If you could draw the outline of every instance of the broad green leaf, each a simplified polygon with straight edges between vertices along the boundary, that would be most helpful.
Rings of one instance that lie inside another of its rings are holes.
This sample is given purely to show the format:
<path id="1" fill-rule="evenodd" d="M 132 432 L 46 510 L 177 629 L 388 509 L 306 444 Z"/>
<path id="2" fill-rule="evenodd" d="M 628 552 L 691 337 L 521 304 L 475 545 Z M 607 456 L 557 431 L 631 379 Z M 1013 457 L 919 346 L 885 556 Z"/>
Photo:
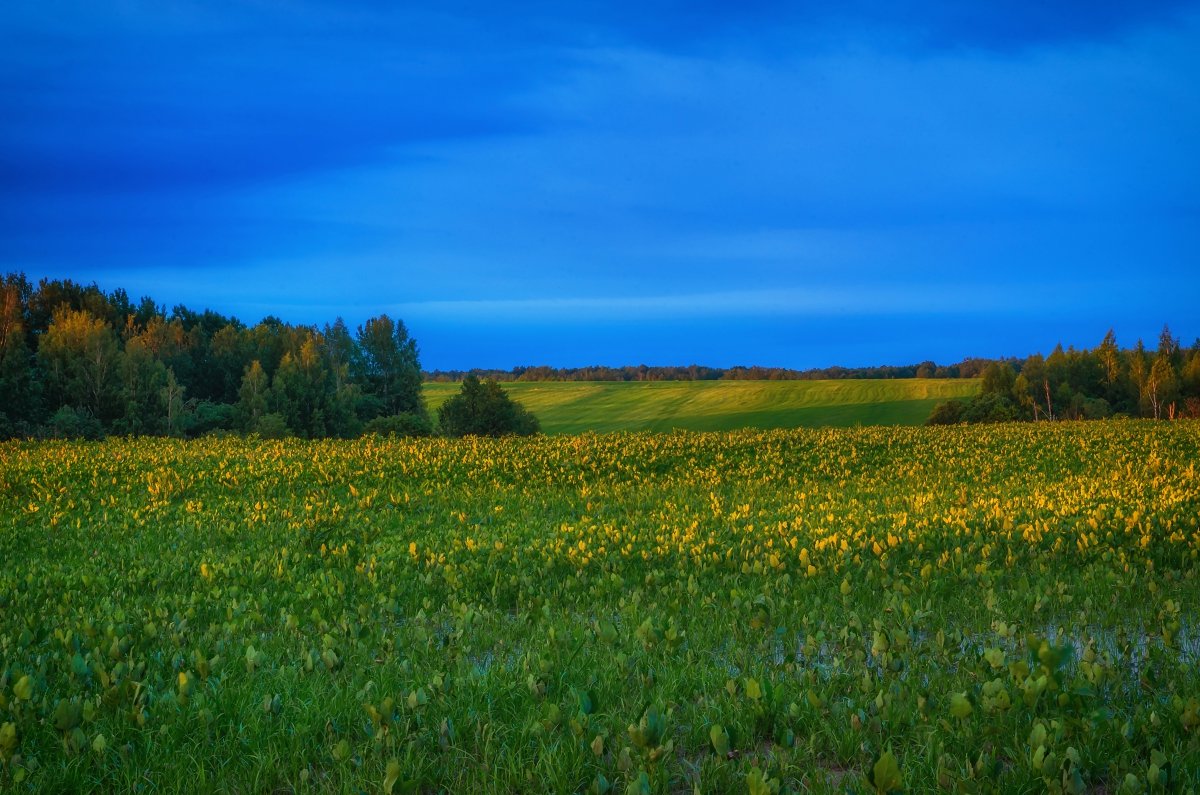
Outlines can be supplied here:
<path id="1" fill-rule="evenodd" d="M 745 692 L 747 697 L 752 700 L 756 701 L 762 698 L 763 693 L 759 682 L 754 678 L 748 677 L 745 681 Z"/>
<path id="2" fill-rule="evenodd" d="M 386 765 L 385 776 L 383 786 L 384 791 L 387 795 L 391 795 L 394 787 L 401 774 L 402 770 L 400 761 L 396 758 L 391 758 Z"/>
<path id="3" fill-rule="evenodd" d="M 773 795 L 780 791 L 780 782 L 776 779 L 769 778 L 756 764 L 747 775 L 746 783 L 749 795 Z"/>
<path id="4" fill-rule="evenodd" d="M 716 753 L 721 756 L 727 756 L 730 750 L 730 739 L 728 734 L 724 727 L 719 724 L 714 724 L 710 729 L 710 739 L 713 747 Z"/>
<path id="5" fill-rule="evenodd" d="M 0 751 L 5 752 L 10 752 L 16 747 L 18 739 L 16 725 L 11 722 L 5 722 L 0 728 Z"/>
<path id="6" fill-rule="evenodd" d="M 966 693 L 953 693 L 950 697 L 950 703 L 949 710 L 951 715 L 956 718 L 964 719 L 971 715 L 973 711 L 972 705 L 967 697 Z"/>
<path id="7" fill-rule="evenodd" d="M 350 744 L 346 739 L 342 739 L 333 746 L 332 753 L 335 760 L 339 762 L 344 762 L 350 757 L 352 752 Z"/>
<path id="8" fill-rule="evenodd" d="M 651 790 L 649 778 L 646 772 L 640 771 L 629 783 L 626 788 L 626 795 L 651 795 Z"/>
<path id="9" fill-rule="evenodd" d="M 890 749 L 885 751 L 875 763 L 871 771 L 871 781 L 877 792 L 883 795 L 902 790 L 903 784 L 900 768 L 897 760 Z"/>
<path id="10" fill-rule="evenodd" d="M 53 713 L 52 718 L 55 728 L 62 732 L 68 732 L 77 727 L 82 722 L 82 704 L 77 701 L 68 701 L 63 699 L 58 701 Z"/>

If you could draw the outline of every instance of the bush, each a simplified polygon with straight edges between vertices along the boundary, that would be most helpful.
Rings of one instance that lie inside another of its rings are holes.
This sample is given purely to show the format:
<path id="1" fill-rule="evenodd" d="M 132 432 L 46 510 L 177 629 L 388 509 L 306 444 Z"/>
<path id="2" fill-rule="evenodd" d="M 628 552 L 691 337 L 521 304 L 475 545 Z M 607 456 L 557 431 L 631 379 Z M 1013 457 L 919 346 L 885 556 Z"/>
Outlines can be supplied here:
<path id="1" fill-rule="evenodd" d="M 1085 398 L 1082 404 L 1082 416 L 1086 419 L 1104 419 L 1112 416 L 1113 412 L 1108 401 L 1102 398 Z"/>
<path id="2" fill-rule="evenodd" d="M 981 394 L 971 399 L 948 401 L 938 404 L 927 421 L 926 425 L 946 425 L 962 423 L 969 423 L 973 424 L 1015 421 L 1025 419 L 1021 409 L 1008 395 L 995 392 Z"/>
<path id="3" fill-rule="evenodd" d="M 536 418 L 525 408 L 510 398 L 495 380 L 481 381 L 472 374 L 464 380 L 460 393 L 445 402 L 438 410 L 438 421 L 441 432 L 446 435 L 457 437 L 472 435 L 497 437 L 507 435 L 531 435 L 540 432 L 540 426 Z"/>
<path id="4" fill-rule="evenodd" d="M 44 429 L 23 419 L 14 421 L 8 418 L 4 412 L 0 412 L 0 440 L 12 439 L 45 438 Z"/>
<path id="5" fill-rule="evenodd" d="M 200 401 L 195 406 L 193 411 L 186 415 L 183 423 L 186 435 L 194 437 L 232 429 L 234 424 L 234 406 L 228 404 L 205 401 Z"/>
<path id="6" fill-rule="evenodd" d="M 950 425 L 957 424 L 963 421 L 962 417 L 963 413 L 964 401 L 952 400 L 937 404 L 926 423 L 928 425 Z"/>
<path id="7" fill-rule="evenodd" d="M 263 439 L 281 439 L 293 435 L 281 413 L 269 413 L 260 417 L 253 430 Z"/>
<path id="8" fill-rule="evenodd" d="M 358 419 L 364 422 L 368 422 L 373 419 L 384 416 L 385 407 L 383 401 L 377 396 L 369 394 L 358 393 L 355 397 L 354 404 L 354 411 Z"/>
<path id="9" fill-rule="evenodd" d="M 49 430 L 51 435 L 56 438 L 97 440 L 103 438 L 104 434 L 103 426 L 91 413 L 83 409 L 77 409 L 67 406 L 63 406 L 52 416 L 49 422 Z"/>
<path id="10" fill-rule="evenodd" d="M 993 392 L 975 397 L 964 406 L 962 414 L 962 420 L 969 423 L 985 423 L 1014 421 L 1021 418 L 1019 409 L 1013 401 L 1005 395 Z"/>
<path id="11" fill-rule="evenodd" d="M 374 434 L 382 436 L 421 437 L 431 435 L 433 431 L 432 424 L 428 418 L 411 412 L 403 412 L 393 415 L 377 417 L 366 423 L 363 430 L 364 434 Z"/>

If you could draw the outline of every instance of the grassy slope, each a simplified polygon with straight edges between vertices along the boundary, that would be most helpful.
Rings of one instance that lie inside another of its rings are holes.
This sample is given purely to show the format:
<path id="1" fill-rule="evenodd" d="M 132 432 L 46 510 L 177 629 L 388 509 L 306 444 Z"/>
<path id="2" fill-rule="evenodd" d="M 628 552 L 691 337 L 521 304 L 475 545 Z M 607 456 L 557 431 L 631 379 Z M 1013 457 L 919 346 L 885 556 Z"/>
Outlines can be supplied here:
<path id="1" fill-rule="evenodd" d="M 914 425 L 924 423 L 936 403 L 949 398 L 968 396 L 977 391 L 978 381 L 945 379 L 898 379 L 890 380 L 638 382 L 560 382 L 504 384 L 505 389 L 538 417 L 547 433 L 630 430 L 726 430 L 746 427 L 761 428 L 872 425 Z M 459 384 L 431 383 L 425 385 L 426 399 L 432 410 L 458 391 Z"/>

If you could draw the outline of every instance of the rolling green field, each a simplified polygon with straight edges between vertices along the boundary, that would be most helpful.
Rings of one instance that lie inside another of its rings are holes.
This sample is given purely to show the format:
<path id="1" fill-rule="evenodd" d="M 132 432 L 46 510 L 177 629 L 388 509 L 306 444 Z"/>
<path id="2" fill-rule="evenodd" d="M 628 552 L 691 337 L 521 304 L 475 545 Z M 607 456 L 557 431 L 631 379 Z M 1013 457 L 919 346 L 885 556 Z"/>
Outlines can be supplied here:
<path id="1" fill-rule="evenodd" d="M 0 792 L 455 793 L 865 793 L 1195 793 L 1200 783 L 1200 422 L 1119 421 L 988 426 L 562 435 L 528 438 L 303 440 L 155 439 L 0 444 Z"/>
<path id="2" fill-rule="evenodd" d="M 817 380 L 813 381 L 578 382 L 504 383 L 504 388 L 538 417 L 544 432 L 554 434 L 568 433 L 681 429 L 703 431 L 863 425 L 921 425 L 939 401 L 973 395 L 978 389 L 978 380 L 967 379 Z M 459 391 L 459 383 L 427 383 L 423 388 L 431 410 Z"/>

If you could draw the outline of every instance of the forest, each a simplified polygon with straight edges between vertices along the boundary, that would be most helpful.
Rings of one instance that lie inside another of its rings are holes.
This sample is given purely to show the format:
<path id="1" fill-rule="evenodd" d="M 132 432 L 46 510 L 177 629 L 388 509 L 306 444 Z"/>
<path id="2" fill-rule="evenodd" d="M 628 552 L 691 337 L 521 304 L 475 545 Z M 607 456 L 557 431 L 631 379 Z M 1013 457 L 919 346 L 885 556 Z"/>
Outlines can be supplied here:
<path id="1" fill-rule="evenodd" d="M 1111 331 L 1093 350 L 1056 347 L 1050 355 L 1004 360 L 969 359 L 946 367 L 928 361 L 912 366 L 799 370 L 764 367 L 601 367 L 562 369 L 529 366 L 508 371 L 421 372 L 417 345 L 402 321 L 380 314 L 352 330 L 339 318 L 321 327 L 290 324 L 270 316 L 252 326 L 209 309 L 165 308 L 146 296 L 135 302 L 122 288 L 107 293 L 95 284 L 43 279 L 36 283 L 14 272 L 0 279 L 0 437 L 100 437 L 108 434 L 192 437 L 212 433 L 256 433 L 263 437 L 350 438 L 370 432 L 420 435 L 432 432 L 433 423 L 420 393 L 423 380 L 461 380 L 471 374 L 495 381 L 592 380 L 624 381 L 746 379 L 980 377 L 982 390 L 976 398 L 938 405 L 932 423 L 1092 418 L 1120 415 L 1165 418 L 1200 415 L 1200 340 L 1185 350 L 1165 326 L 1155 351 L 1139 342 L 1131 349 L 1121 349 Z"/>
<path id="2" fill-rule="evenodd" d="M 369 431 L 417 436 L 431 431 L 431 421 L 422 398 L 418 351 L 403 322 L 381 315 L 368 320 L 353 333 L 340 319 L 321 328 L 289 324 L 270 316 L 252 326 L 210 310 L 197 312 L 179 305 L 169 312 L 146 297 L 134 304 L 124 290 L 105 291 L 66 280 L 42 280 L 35 286 L 21 274 L 9 274 L 0 284 L 0 437 L 99 437 L 106 434 L 192 436 L 215 432 L 256 433 L 264 437 L 353 437 Z"/>
<path id="3" fill-rule="evenodd" d="M 1132 349 L 1121 349 L 1111 329 L 1094 350 L 1065 349 L 1059 344 L 1047 358 L 1037 353 L 1024 359 L 992 362 L 982 371 L 980 393 L 970 399 L 943 402 L 934 409 L 929 424 L 945 424 L 1031 420 L 1096 419 L 1118 416 L 1170 419 L 1200 416 L 1200 339 L 1185 350 L 1167 326 L 1163 327 L 1155 350 L 1149 350 L 1140 339 Z"/>

